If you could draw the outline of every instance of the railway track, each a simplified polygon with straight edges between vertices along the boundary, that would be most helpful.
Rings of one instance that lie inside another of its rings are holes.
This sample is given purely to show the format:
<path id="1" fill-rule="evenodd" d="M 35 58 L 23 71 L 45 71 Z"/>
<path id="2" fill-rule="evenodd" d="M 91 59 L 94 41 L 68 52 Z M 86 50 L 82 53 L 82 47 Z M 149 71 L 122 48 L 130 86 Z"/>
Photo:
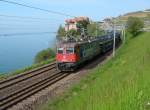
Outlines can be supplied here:
<path id="1" fill-rule="evenodd" d="M 27 78 L 34 77 L 36 75 L 40 74 L 42 72 L 44 72 L 51 69 L 55 68 L 56 66 L 55 67 L 56 62 L 54 62 L 49 64 L 48 64 L 38 68 L 34 69 L 30 71 L 26 72 L 16 75 L 13 76 L 4 80 L 1 80 L 0 83 L 0 90 L 13 84 L 27 79 Z M 36 73 L 37 71 L 38 73 Z"/>
<path id="2" fill-rule="evenodd" d="M 58 71 L 56 71 L 56 67 L 55 62 L 52 63 L 39 68 L 33 70 L 28 72 L 23 73 L 19 75 L 14 76 L 8 79 L 1 81 L 0 82 L 0 110 L 5 110 L 22 101 L 47 87 L 55 83 L 60 80 L 69 75 L 68 73 L 62 73 Z"/>

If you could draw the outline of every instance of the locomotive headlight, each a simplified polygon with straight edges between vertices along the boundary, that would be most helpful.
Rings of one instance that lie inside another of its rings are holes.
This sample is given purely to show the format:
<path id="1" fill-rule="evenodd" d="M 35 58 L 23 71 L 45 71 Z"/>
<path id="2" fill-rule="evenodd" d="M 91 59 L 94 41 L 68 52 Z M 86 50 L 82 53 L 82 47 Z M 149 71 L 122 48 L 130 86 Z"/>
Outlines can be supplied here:
<path id="1" fill-rule="evenodd" d="M 63 56 L 64 59 L 66 59 L 66 56 Z"/>

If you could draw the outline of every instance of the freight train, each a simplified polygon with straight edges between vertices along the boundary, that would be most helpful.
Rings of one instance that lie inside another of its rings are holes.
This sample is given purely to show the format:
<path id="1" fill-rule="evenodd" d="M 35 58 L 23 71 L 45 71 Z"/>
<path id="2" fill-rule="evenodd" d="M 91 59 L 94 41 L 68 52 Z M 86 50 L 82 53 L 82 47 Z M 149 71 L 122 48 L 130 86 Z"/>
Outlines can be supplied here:
<path id="1" fill-rule="evenodd" d="M 97 37 L 93 39 L 84 41 L 71 41 L 59 42 L 57 45 L 57 51 L 56 56 L 57 68 L 61 71 L 72 71 L 76 70 L 79 66 L 92 59 L 98 55 L 106 52 L 112 49 L 113 47 L 113 42 L 114 38 L 113 33 L 111 33 L 109 34 Z M 121 41 L 120 34 L 121 33 L 116 33 L 115 42 L 116 40 L 116 45 Z"/>

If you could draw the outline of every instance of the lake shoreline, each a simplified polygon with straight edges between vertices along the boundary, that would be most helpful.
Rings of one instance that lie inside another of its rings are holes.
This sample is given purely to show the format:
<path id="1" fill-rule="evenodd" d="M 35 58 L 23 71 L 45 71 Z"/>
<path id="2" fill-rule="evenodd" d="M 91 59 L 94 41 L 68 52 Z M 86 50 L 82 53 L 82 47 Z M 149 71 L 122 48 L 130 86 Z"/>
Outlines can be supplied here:
<path id="1" fill-rule="evenodd" d="M 0 51 L 0 75 L 2 74 L 6 74 L 17 70 L 21 68 L 24 68 L 32 65 L 34 60 L 35 55 L 40 51 L 47 48 L 53 48 L 55 45 L 56 39 L 55 35 L 48 34 L 45 34 L 41 35 L 31 35 L 25 36 L 27 35 L 21 36 L 4 37 L 0 37 Z"/>

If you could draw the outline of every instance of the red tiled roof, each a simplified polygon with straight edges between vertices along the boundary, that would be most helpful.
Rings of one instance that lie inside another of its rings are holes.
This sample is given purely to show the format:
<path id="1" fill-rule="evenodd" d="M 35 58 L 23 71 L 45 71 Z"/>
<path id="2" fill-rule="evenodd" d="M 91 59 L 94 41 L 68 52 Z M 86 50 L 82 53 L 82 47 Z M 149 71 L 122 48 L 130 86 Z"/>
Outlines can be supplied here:
<path id="1" fill-rule="evenodd" d="M 78 22 L 84 20 L 89 20 L 89 18 L 87 17 L 77 17 L 73 19 L 68 19 L 64 21 L 68 23 L 73 23 Z"/>

